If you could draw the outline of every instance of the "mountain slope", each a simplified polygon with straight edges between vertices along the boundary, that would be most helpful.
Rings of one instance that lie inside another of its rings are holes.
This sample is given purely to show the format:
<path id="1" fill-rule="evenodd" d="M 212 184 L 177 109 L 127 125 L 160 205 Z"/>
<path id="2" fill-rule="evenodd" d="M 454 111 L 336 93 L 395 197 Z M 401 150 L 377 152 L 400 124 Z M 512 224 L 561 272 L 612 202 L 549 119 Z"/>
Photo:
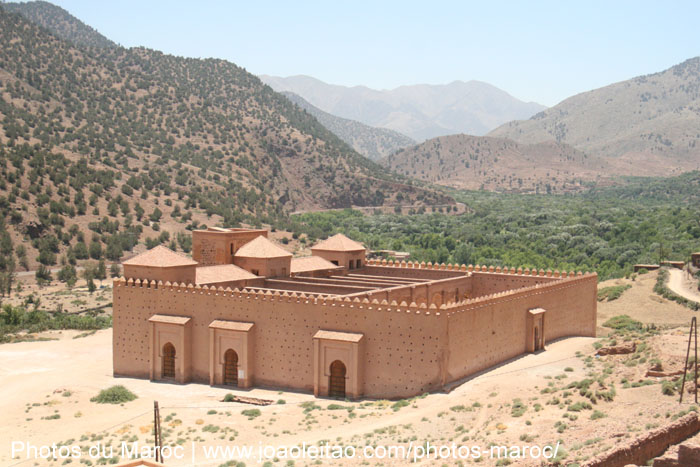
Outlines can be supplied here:
<path id="1" fill-rule="evenodd" d="M 503 138 L 481 137 L 466 135 L 450 135 L 429 140 L 419 145 L 401 150 L 380 161 L 383 165 L 401 174 L 439 184 L 461 189 L 481 189 L 512 192 L 539 193 L 578 191 L 587 182 L 600 180 L 609 169 L 609 164 L 599 158 L 587 155 L 565 144 L 553 142 L 530 144 L 520 144 Z"/>
<path id="2" fill-rule="evenodd" d="M 295 76 L 284 78 L 262 75 L 261 79 L 276 90 L 292 92 L 299 95 L 314 106 L 335 116 L 358 121 L 371 126 L 392 129 L 419 141 L 448 134 L 463 133 L 481 135 L 509 120 L 527 118 L 545 108 L 541 105 L 519 101 L 505 92 L 486 83 L 476 81 L 462 82 L 458 81 L 445 85 L 425 85 L 403 86 L 392 90 L 380 91 L 361 86 L 351 87 L 331 85 L 307 76 Z"/>
<path id="3" fill-rule="evenodd" d="M 660 170 L 679 169 L 695 169 L 699 167 L 700 153 L 700 64 L 700 57 L 696 57 L 659 73 L 638 77 L 574 96 L 524 121 L 516 121 L 505 124 L 491 132 L 489 136 L 509 138 L 522 143 L 553 141 L 566 143 L 592 155 L 619 159 L 648 167 L 651 175 L 658 175 Z"/>
<path id="4" fill-rule="evenodd" d="M 334 116 L 315 107 L 296 94 L 289 92 L 282 92 L 286 97 L 317 119 L 321 124 L 348 144 L 359 153 L 372 160 L 376 161 L 402 148 L 414 145 L 415 141 L 397 132 L 383 128 L 377 128 L 366 125 L 359 122 Z"/>
<path id="5" fill-rule="evenodd" d="M 41 26 L 60 38 L 80 47 L 95 47 L 99 48 L 116 47 L 115 43 L 105 37 L 93 28 L 85 24 L 60 7 L 44 1 L 32 1 L 21 3 L 3 3 L 2 8 L 11 13 L 19 13 L 31 22 Z"/>
<path id="6" fill-rule="evenodd" d="M 450 203 L 443 194 L 398 182 L 392 174 L 353 151 L 317 121 L 241 68 L 227 61 L 178 58 L 147 49 L 101 48 L 77 48 L 15 14 L 8 14 L 0 4 L 0 238 L 7 231 L 16 245 L 24 242 L 45 256 L 37 258 L 43 265 L 56 264 L 56 255 L 95 242 L 94 260 L 105 256 L 108 247 L 112 248 L 108 259 L 116 259 L 142 239 L 154 235 L 162 241 L 174 240 L 176 233 L 202 225 L 251 223 L 283 221 L 290 210 L 393 203 L 399 193 L 406 203 Z"/>

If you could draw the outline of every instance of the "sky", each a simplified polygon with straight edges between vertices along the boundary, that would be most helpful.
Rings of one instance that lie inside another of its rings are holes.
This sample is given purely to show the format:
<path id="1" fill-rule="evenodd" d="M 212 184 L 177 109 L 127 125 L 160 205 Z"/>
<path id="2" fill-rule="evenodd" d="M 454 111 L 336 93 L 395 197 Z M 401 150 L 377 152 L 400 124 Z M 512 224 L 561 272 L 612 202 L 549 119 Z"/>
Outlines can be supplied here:
<path id="1" fill-rule="evenodd" d="M 227 59 L 253 73 L 280 76 L 309 75 L 331 84 L 387 89 L 419 83 L 446 84 L 456 80 L 479 80 L 495 85 L 519 99 L 552 106 L 569 96 L 637 76 L 660 71 L 700 54 L 700 34 L 697 22 L 700 15 L 700 1 L 567 1 L 426 1 L 337 0 L 315 1 L 208 1 L 148 0 L 134 1 L 54 0 L 52 1 L 117 43 L 127 47 L 143 46 L 179 56 Z"/>

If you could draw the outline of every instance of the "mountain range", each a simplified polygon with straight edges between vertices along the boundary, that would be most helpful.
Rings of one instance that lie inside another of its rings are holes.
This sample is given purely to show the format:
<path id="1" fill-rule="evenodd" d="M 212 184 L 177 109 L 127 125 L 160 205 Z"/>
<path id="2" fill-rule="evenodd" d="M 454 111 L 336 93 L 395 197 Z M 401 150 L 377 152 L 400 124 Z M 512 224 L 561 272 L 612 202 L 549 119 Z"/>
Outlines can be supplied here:
<path id="1" fill-rule="evenodd" d="M 443 194 L 401 179 L 359 154 L 296 105 L 235 64 L 222 60 L 175 57 L 145 48 L 125 48 L 99 42 L 99 34 L 59 8 L 43 2 L 23 4 L 20 14 L 9 13 L 0 3 L 0 236 L 7 230 L 15 243 L 27 242 L 40 253 L 41 264 L 55 265 L 56 255 L 76 248 L 77 244 L 95 243 L 95 260 L 110 246 L 112 259 L 144 237 L 175 241 L 167 234 L 208 225 L 271 222 L 283 223 L 292 210 L 392 204 L 439 204 L 455 202 Z M 29 14 L 36 7 L 41 13 Z"/>
<path id="2" fill-rule="evenodd" d="M 451 135 L 427 141 L 417 146 L 398 151 L 380 161 L 386 167 L 405 175 L 434 183 L 465 189 L 484 189 L 519 192 L 563 192 L 619 182 L 619 176 L 669 176 L 700 168 L 700 56 L 686 61 L 661 72 L 632 79 L 576 95 L 525 120 L 511 121 L 492 131 L 485 137 Z"/>
<path id="3" fill-rule="evenodd" d="M 391 154 L 400 149 L 417 144 L 414 140 L 404 135 L 389 129 L 373 127 L 356 121 L 335 116 L 323 111 L 312 105 L 300 96 L 291 92 L 282 92 L 283 95 L 313 116 L 325 127 L 356 150 L 357 152 L 374 161 Z"/>
<path id="4" fill-rule="evenodd" d="M 482 135 L 508 121 L 527 118 L 543 110 L 544 106 L 532 102 L 526 103 L 487 83 L 476 81 L 457 81 L 444 85 L 431 85 L 425 84 L 402 86 L 392 90 L 376 90 L 363 86 L 348 87 L 328 84 L 308 76 L 293 76 L 284 78 L 261 74 L 260 79 L 279 92 L 293 92 L 323 111 L 342 118 L 353 120 L 375 127 L 391 129 L 420 142 L 433 137 L 459 133 Z"/>
<path id="5" fill-rule="evenodd" d="M 671 171 L 696 169 L 700 167 L 700 57 L 695 57 L 661 72 L 634 78 L 570 97 L 557 105 L 541 112 L 526 120 L 509 122 L 490 132 L 489 136 L 508 138 L 521 143 L 534 143 L 546 141 L 554 141 L 568 144 L 590 155 L 630 162 L 645 169 L 649 175 L 661 175 Z"/>
<path id="6" fill-rule="evenodd" d="M 610 168 L 610 164 L 602 158 L 590 156 L 566 144 L 549 141 L 525 145 L 505 138 L 471 136 L 461 134 L 434 138 L 415 146 L 400 150 L 379 161 L 388 168 L 403 175 L 459 189 L 502 191 L 526 193 L 558 193 L 579 191 L 594 181 L 600 181 Z"/>

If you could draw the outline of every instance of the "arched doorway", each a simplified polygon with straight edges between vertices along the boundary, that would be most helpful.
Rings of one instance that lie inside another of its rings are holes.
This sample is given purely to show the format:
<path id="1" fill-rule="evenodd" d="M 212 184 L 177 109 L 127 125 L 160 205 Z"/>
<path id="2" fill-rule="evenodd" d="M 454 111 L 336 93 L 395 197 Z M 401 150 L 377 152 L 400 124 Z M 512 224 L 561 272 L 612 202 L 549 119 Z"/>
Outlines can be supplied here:
<path id="1" fill-rule="evenodd" d="M 541 345 L 539 333 L 539 327 L 535 326 L 534 331 L 534 350 L 537 351 L 541 350 Z"/>
<path id="2" fill-rule="evenodd" d="M 232 349 L 228 349 L 224 355 L 223 385 L 238 386 L 238 356 L 236 352 Z"/>
<path id="3" fill-rule="evenodd" d="M 176 351 L 174 346 L 169 342 L 163 346 L 162 355 L 162 378 L 175 378 L 175 359 Z"/>
<path id="4" fill-rule="evenodd" d="M 330 364 L 329 391 L 329 397 L 334 397 L 345 398 L 345 387 L 346 367 L 340 360 L 336 360 Z"/>

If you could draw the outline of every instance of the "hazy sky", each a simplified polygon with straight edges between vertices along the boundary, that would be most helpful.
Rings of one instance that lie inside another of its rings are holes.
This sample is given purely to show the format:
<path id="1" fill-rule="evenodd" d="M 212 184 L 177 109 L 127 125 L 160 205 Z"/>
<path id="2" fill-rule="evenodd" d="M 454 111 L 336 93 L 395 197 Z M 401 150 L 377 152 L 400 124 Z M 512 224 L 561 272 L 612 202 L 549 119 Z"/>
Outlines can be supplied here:
<path id="1" fill-rule="evenodd" d="M 700 54 L 700 2 L 696 1 L 533 1 L 434 1 L 302 1 L 196 1 L 126 0 L 110 2 L 87 0 L 52 0 L 109 38 L 125 46 L 145 46 L 181 56 L 226 58 L 254 73 L 283 76 L 306 74 L 333 84 L 364 85 L 382 90 L 415 83 L 443 84 L 456 80 L 480 80 L 493 84 L 520 99 L 553 105 L 568 96 L 639 75 L 659 71 Z"/>

